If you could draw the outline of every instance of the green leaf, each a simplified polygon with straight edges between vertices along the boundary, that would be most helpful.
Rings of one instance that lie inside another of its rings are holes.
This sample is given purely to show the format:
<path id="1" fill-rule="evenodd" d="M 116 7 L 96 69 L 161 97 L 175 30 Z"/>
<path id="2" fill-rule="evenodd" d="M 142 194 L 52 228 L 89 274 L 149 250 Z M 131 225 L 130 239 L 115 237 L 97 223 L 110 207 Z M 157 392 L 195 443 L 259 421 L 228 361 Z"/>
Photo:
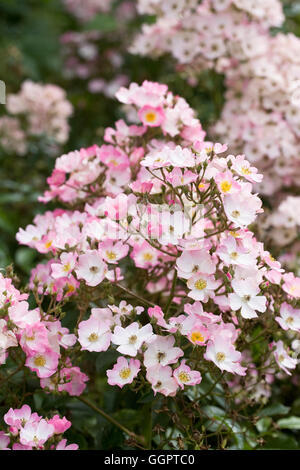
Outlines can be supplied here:
<path id="1" fill-rule="evenodd" d="M 225 411 L 222 409 L 218 407 L 214 406 L 204 406 L 202 409 L 206 416 L 210 418 L 213 418 L 217 419 L 225 416 Z"/>
<path id="2" fill-rule="evenodd" d="M 259 417 L 272 416 L 279 415 L 283 415 L 287 414 L 290 410 L 290 407 L 288 407 L 279 403 L 275 403 L 277 404 L 273 404 L 265 408 L 259 413 Z"/>
<path id="3" fill-rule="evenodd" d="M 297 440 L 293 437 L 283 433 L 279 432 L 280 433 L 275 433 L 273 434 L 269 437 L 265 438 L 266 441 L 262 448 L 262 449 L 277 450 L 298 450 L 299 448 Z"/>
<path id="4" fill-rule="evenodd" d="M 16 250 L 15 257 L 16 264 L 27 272 L 29 273 L 32 267 L 36 254 L 33 249 L 22 247 Z"/>
<path id="5" fill-rule="evenodd" d="M 266 432 L 268 430 L 272 423 L 272 418 L 268 417 L 265 417 L 261 419 L 256 423 L 256 427 L 259 432 L 262 433 Z"/>
<path id="6" fill-rule="evenodd" d="M 42 408 L 43 400 L 44 398 L 42 394 L 38 392 L 35 392 L 33 396 L 35 407 L 38 411 L 39 410 Z"/>
<path id="7" fill-rule="evenodd" d="M 278 427 L 282 429 L 287 429 L 300 430 L 300 417 L 292 416 L 291 417 L 280 419 L 277 423 Z"/>

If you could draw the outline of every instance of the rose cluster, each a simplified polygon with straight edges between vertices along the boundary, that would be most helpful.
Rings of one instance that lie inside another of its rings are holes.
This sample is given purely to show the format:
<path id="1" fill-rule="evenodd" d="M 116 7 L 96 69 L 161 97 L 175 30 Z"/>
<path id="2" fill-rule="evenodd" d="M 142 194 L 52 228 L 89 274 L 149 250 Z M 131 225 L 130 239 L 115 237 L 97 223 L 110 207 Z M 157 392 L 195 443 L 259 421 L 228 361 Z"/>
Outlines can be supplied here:
<path id="1" fill-rule="evenodd" d="M 283 25 L 284 17 L 281 3 L 277 0 L 260 1 L 238 0 L 213 0 L 182 2 L 166 1 L 163 6 L 154 0 L 139 0 L 138 11 L 142 14 L 156 15 L 156 22 L 144 25 L 131 48 L 132 53 L 155 56 L 167 53 L 171 54 L 176 62 L 178 71 L 185 71 L 189 81 L 195 86 L 200 72 L 206 69 L 213 69 L 225 75 L 225 82 L 227 89 L 224 108 L 220 119 L 211 129 L 212 134 L 223 141 L 230 142 L 232 152 L 247 154 L 248 160 L 264 173 L 264 182 L 256 186 L 257 190 L 266 196 L 271 196 L 270 200 L 273 210 L 277 210 L 278 197 L 274 202 L 274 194 L 282 188 L 284 192 L 278 201 L 281 203 L 285 193 L 296 195 L 300 180 L 298 156 L 299 150 L 299 101 L 300 91 L 299 76 L 300 66 L 299 59 L 300 43 L 299 38 L 292 34 L 275 33 L 269 29 Z M 285 204 L 290 206 L 290 199 Z"/>
<path id="2" fill-rule="evenodd" d="M 67 10 L 77 18 L 81 22 L 87 22 L 91 20 L 95 15 L 101 12 L 105 12 L 109 10 L 111 6 L 112 0 L 85 0 L 83 3 L 82 0 L 62 0 Z"/>
<path id="3" fill-rule="evenodd" d="M 69 355 L 67 351 L 74 346 L 77 340 L 75 334 L 70 334 L 68 329 L 62 326 L 60 320 L 53 315 L 50 307 L 47 313 L 43 311 L 40 304 L 34 309 L 30 309 L 28 301 L 28 294 L 23 294 L 13 286 L 11 279 L 3 277 L 0 273 L 0 310 L 1 314 L 0 325 L 0 361 L 4 366 L 11 350 L 18 354 L 13 356 L 20 368 L 25 367 L 36 373 L 40 379 L 41 387 L 66 392 L 71 395 L 80 395 L 84 389 L 88 377 L 77 367 L 72 366 Z"/>
<path id="4" fill-rule="evenodd" d="M 298 365 L 297 352 L 289 347 L 300 331 L 299 318 L 300 278 L 286 272 L 256 238 L 250 228 L 262 210 L 262 204 L 252 185 L 262 182 L 262 176 L 244 155 L 231 155 L 226 145 L 205 141 L 205 134 L 194 112 L 183 98 L 173 95 L 166 85 L 146 81 L 141 85 L 133 83 L 127 88 L 121 88 L 116 95 L 128 114 L 135 117 L 136 124 L 128 125 L 122 120 L 106 130 L 103 144 L 72 152 L 57 159 L 52 175 L 48 179 L 49 188 L 40 200 L 61 202 L 65 206 L 36 217 L 33 224 L 18 233 L 18 241 L 46 255 L 49 260 L 33 269 L 30 286 L 40 308 L 28 312 L 25 299 L 8 309 L 9 321 L 5 326 L 16 338 L 27 355 L 26 364 L 41 377 L 41 385 L 49 390 L 82 393 L 87 377 L 69 363 L 69 352 L 74 359 L 84 351 L 103 352 L 110 348 L 121 354 L 112 368 L 107 370 L 108 384 L 120 386 L 133 383 L 132 387 L 151 387 L 154 393 L 172 396 L 185 387 L 200 384 L 202 376 L 213 369 L 243 377 L 256 385 L 267 377 L 267 385 L 278 371 L 289 375 Z M 67 301 L 74 301 L 78 309 L 78 321 L 73 335 L 63 328 L 57 319 Z M 259 359 L 252 357 L 251 344 L 257 339 L 253 332 L 261 331 L 269 339 Z M 49 296 L 54 298 L 45 314 L 43 308 L 43 299 Z M 262 393 L 255 393 L 255 397 L 270 396 L 268 388 Z M 29 329 L 23 337 L 23 328 Z"/>
<path id="5" fill-rule="evenodd" d="M 70 428 L 71 424 L 65 417 L 61 418 L 58 414 L 49 419 L 45 419 L 37 414 L 32 412 L 30 407 L 26 404 L 18 409 L 14 409 L 10 408 L 8 412 L 4 415 L 4 421 L 7 426 L 7 431 L 0 431 L 0 450 L 78 450 L 78 444 L 67 444 L 67 440 L 62 438 L 63 433 Z"/>
<path id="6" fill-rule="evenodd" d="M 10 116 L 4 116 L 0 118 L 0 125 L 1 145 L 6 152 L 14 152 L 20 155 L 24 155 L 28 147 L 28 141 L 32 138 L 46 138 L 50 144 L 61 145 L 67 141 L 70 130 L 68 120 L 73 111 L 72 105 L 66 98 L 66 94 L 64 90 L 56 85 L 48 84 L 44 85 L 27 80 L 22 85 L 20 92 L 16 94 L 8 94 L 6 108 Z"/>

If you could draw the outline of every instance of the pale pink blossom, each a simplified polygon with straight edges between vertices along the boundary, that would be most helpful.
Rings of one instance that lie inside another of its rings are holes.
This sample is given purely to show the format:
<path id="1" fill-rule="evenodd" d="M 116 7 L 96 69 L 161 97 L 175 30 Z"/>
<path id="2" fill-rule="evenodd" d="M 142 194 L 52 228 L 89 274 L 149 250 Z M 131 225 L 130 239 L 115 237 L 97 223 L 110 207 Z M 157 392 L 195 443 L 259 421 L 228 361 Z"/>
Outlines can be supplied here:
<path id="1" fill-rule="evenodd" d="M 118 358 L 117 362 L 111 370 L 107 370 L 108 383 L 111 385 L 118 385 L 121 389 L 124 385 L 132 383 L 135 378 L 140 370 L 140 361 L 131 358 L 129 361 L 122 356 Z"/>

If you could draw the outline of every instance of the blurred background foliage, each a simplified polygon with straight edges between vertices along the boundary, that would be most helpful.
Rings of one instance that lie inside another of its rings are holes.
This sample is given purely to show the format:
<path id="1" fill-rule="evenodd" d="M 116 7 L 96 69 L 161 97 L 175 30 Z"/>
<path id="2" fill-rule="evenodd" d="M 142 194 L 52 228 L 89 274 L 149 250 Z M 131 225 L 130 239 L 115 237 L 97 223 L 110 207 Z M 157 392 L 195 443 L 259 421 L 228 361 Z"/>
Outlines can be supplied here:
<path id="1" fill-rule="evenodd" d="M 93 94 L 88 92 L 85 80 L 67 78 L 64 73 L 64 62 L 60 38 L 67 31 L 89 31 L 94 29 L 101 32 L 100 45 L 104 51 L 109 48 L 119 49 L 124 59 L 121 72 L 131 81 L 141 82 L 145 79 L 167 83 L 174 92 L 184 96 L 197 111 L 205 129 L 218 117 L 222 108 L 224 87 L 223 78 L 212 72 L 204 72 L 197 87 L 187 86 L 185 80 L 174 72 L 173 64 L 164 58 L 157 60 L 145 59 L 128 54 L 125 49 L 145 18 L 132 17 L 125 26 L 115 19 L 114 13 L 99 14 L 89 23 L 82 25 L 66 11 L 60 0 L 0 0 L 0 79 L 5 81 L 8 93 L 17 93 L 23 81 L 28 79 L 45 84 L 52 83 L 60 86 L 66 90 L 68 98 L 74 106 L 74 113 L 70 121 L 71 131 L 69 140 L 61 149 L 61 153 L 96 143 L 100 144 L 104 129 L 122 116 L 120 105 L 113 99 L 101 94 Z M 226 392 L 220 384 L 214 394 L 204 397 L 216 378 L 209 375 L 192 391 L 180 393 L 179 399 L 185 412 L 183 422 L 178 422 L 174 400 L 161 397 L 154 399 L 152 392 L 135 394 L 129 390 L 120 391 L 107 385 L 104 372 L 116 361 L 111 351 L 100 355 L 83 354 L 82 369 L 90 375 L 89 398 L 129 429 L 145 435 L 153 428 L 157 431 L 156 448 L 194 448 L 217 444 L 213 439 L 219 439 L 220 433 L 214 434 L 217 429 L 225 429 L 230 447 L 244 449 L 257 447 L 257 435 L 262 439 L 263 448 L 299 448 L 300 410 L 300 401 L 292 384 L 281 382 L 275 386 L 274 402 L 262 410 L 250 411 L 246 425 L 237 424 L 237 410 L 227 410 L 223 396 Z M 19 247 L 15 240 L 15 234 L 19 228 L 30 223 L 35 214 L 43 212 L 46 208 L 36 200 L 46 187 L 46 179 L 54 165 L 54 157 L 48 154 L 46 145 L 32 141 L 24 157 L 0 151 L 0 268 L 14 262 L 17 273 L 27 276 L 37 260 L 36 253 L 27 248 Z M 72 442 L 77 442 L 81 448 L 98 449 L 130 448 L 131 442 L 124 443 L 124 434 L 76 398 L 48 395 L 38 390 L 38 383 L 26 378 L 26 401 L 42 414 L 55 410 L 72 417 L 73 426 L 65 435 Z M 300 1 L 286 1 L 284 3 L 287 20 L 283 29 L 300 35 Z M 12 406 L 17 406 L 19 396 L 24 384 L 24 376 L 16 374 L 8 389 L 2 389 L 0 393 L 10 397 Z M 115 73 L 104 61 L 99 70 L 99 76 L 107 80 Z M 202 428 L 204 421 L 212 436 L 209 443 L 203 440 Z M 5 106 L 0 105 L 0 116 L 5 114 Z M 183 430 L 187 439 L 182 443 Z M 196 402 L 202 396 L 201 407 Z M 70 303 L 69 310 L 75 310 Z M 224 439 L 224 447 L 229 444 Z M 114 8 L 121 2 L 116 1 Z"/>

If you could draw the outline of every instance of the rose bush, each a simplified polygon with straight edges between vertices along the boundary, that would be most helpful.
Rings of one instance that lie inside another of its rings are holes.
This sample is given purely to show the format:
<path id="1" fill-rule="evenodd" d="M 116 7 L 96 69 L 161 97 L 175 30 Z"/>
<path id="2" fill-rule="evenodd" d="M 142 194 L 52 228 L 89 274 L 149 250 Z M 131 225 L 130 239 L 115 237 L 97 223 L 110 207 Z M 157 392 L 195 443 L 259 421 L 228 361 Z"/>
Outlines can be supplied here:
<path id="1" fill-rule="evenodd" d="M 146 430 L 137 422 L 134 431 L 117 422 L 113 423 L 129 435 L 131 444 L 145 448 L 168 446 L 177 441 L 181 448 L 256 448 L 260 442 L 260 429 L 264 427 L 259 414 L 269 400 L 273 400 L 274 386 L 296 372 L 298 351 L 300 279 L 284 271 L 249 228 L 261 211 L 261 201 L 253 191 L 253 183 L 262 181 L 262 175 L 241 155 L 227 155 L 227 145 L 205 141 L 205 133 L 194 112 L 183 98 L 173 95 L 166 85 L 146 81 L 140 86 L 134 83 L 118 91 L 117 98 L 126 105 L 128 114 L 136 113 L 137 124 L 128 125 L 122 120 L 106 130 L 103 145 L 96 145 L 60 156 L 48 181 L 49 188 L 41 198 L 43 202 L 55 201 L 58 207 L 37 216 L 33 224 L 19 231 L 17 238 L 19 242 L 37 250 L 46 260 L 36 266 L 32 272 L 28 290 L 22 293 L 13 286 L 11 279 L 1 277 L 1 335 L 2 387 L 9 385 L 11 374 L 20 373 L 25 382 L 37 376 L 42 394 L 75 397 L 106 418 L 105 414 L 89 397 L 89 382 L 96 380 L 89 355 L 104 363 L 103 375 L 111 387 L 128 388 L 147 405 L 148 416 Z M 16 433 L 18 444 L 45 448 L 48 438 L 50 447 L 54 445 L 53 420 L 60 419 L 55 415 L 51 420 L 33 419 Z M 163 414 L 166 428 L 152 428 L 152 418 L 155 411 Z M 5 365 L 11 360 L 15 363 L 15 370 L 10 373 Z M 72 319 L 73 327 L 65 327 L 69 315 Z M 12 439 L 12 429 L 4 435 Z M 250 413 L 251 423 L 246 425 Z"/>

